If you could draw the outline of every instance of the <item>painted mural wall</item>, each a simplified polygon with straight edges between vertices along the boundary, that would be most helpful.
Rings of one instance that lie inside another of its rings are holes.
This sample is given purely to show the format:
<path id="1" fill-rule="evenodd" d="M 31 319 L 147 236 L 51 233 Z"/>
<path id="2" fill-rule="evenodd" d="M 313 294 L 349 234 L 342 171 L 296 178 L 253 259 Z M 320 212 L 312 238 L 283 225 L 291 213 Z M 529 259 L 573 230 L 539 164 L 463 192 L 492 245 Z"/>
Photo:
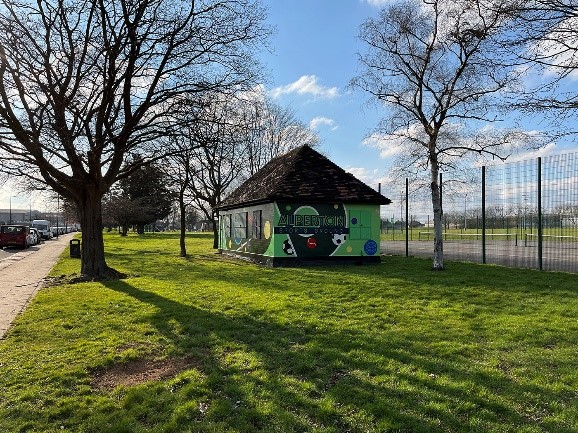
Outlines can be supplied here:
<path id="1" fill-rule="evenodd" d="M 276 222 L 274 227 L 275 241 L 275 257 L 317 257 L 340 256 L 368 256 L 379 255 L 380 218 L 378 205 L 314 204 L 316 205 L 285 203 L 277 203 L 275 209 Z"/>
<path id="2" fill-rule="evenodd" d="M 246 207 L 225 212 L 221 212 L 219 219 L 219 248 L 225 251 L 234 251 L 239 253 L 269 256 L 273 256 L 272 240 L 274 215 L 274 204 L 268 204 L 256 207 Z"/>
<path id="3" fill-rule="evenodd" d="M 226 251 L 280 258 L 306 258 L 340 256 L 378 256 L 380 251 L 379 245 L 380 237 L 380 218 L 379 205 L 313 204 L 285 203 L 281 202 L 258 207 L 242 208 L 220 214 L 220 248 Z"/>

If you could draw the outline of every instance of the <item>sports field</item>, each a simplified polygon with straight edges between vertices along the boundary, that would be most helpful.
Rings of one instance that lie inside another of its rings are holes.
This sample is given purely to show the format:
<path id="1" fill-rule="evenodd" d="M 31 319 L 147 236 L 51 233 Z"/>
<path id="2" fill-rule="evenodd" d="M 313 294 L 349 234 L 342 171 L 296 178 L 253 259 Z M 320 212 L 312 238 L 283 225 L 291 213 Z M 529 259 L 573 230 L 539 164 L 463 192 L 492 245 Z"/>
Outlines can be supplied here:
<path id="1" fill-rule="evenodd" d="M 486 263 L 515 267 L 536 269 L 540 268 L 537 230 L 491 230 L 486 230 Z M 542 238 L 542 269 L 578 273 L 578 230 L 574 228 L 566 229 L 545 229 Z M 444 257 L 449 260 L 467 261 L 478 263 L 483 263 L 483 238 L 481 229 L 460 230 L 456 229 L 443 231 L 444 245 Z M 433 229 L 418 228 L 408 231 L 407 255 L 419 257 L 431 257 L 433 253 Z M 399 231 L 382 233 L 381 254 L 406 255 L 406 233 Z"/>

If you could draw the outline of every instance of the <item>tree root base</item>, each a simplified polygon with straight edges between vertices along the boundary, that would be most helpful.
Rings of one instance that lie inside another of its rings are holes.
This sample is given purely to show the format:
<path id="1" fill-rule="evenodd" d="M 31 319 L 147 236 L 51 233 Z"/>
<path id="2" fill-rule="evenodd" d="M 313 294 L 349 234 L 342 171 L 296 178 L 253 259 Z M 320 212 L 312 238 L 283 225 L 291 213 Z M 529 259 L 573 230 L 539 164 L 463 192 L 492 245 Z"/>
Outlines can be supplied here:
<path id="1" fill-rule="evenodd" d="M 136 275 L 131 275 L 120 272 L 112 268 L 108 268 L 107 272 L 103 275 L 97 276 L 91 276 L 82 274 L 78 275 L 79 274 L 62 275 L 54 277 L 50 276 L 44 279 L 44 286 L 47 287 L 65 284 L 74 284 L 86 282 L 99 282 L 119 280 L 138 276 Z"/>

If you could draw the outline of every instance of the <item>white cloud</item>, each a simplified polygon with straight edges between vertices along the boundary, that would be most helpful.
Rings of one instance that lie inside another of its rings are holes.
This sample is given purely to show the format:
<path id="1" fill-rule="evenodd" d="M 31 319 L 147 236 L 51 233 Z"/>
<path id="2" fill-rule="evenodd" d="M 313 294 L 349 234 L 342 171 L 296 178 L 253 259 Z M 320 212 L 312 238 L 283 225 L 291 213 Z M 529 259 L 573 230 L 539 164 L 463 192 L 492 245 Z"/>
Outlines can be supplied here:
<path id="1" fill-rule="evenodd" d="M 448 123 L 440 133 L 437 144 L 438 148 L 447 150 L 444 156 L 445 163 L 453 159 L 462 159 L 467 156 L 472 156 L 471 161 L 477 165 L 484 165 L 488 163 L 487 158 L 481 158 L 476 162 L 475 156 L 480 149 L 495 152 L 503 156 L 509 155 L 508 161 L 525 159 L 549 155 L 554 151 L 553 143 L 546 143 L 547 137 L 538 130 L 508 129 L 497 128 L 492 125 L 486 125 L 478 130 L 466 131 L 464 124 Z M 400 129 L 390 134 L 373 134 L 364 140 L 362 144 L 378 149 L 381 159 L 393 158 L 406 154 L 422 159 L 428 156 L 422 147 L 427 139 L 420 124 L 412 124 L 405 128 Z M 495 147 L 486 147 L 487 142 L 496 143 Z M 490 153 L 482 153 L 487 157 Z M 471 152 L 464 151 L 471 148 Z"/>
<path id="2" fill-rule="evenodd" d="M 572 69 L 568 75 L 571 80 L 578 80 L 578 71 L 576 71 L 576 51 L 578 47 L 577 41 L 567 36 L 574 34 L 574 30 L 578 24 L 578 18 L 573 16 L 560 22 L 557 28 L 554 28 L 552 32 L 547 35 L 545 40 L 530 48 L 536 52 L 541 58 L 547 58 L 546 62 L 551 62 L 551 66 L 545 69 L 545 74 L 552 76 L 559 76 L 561 72 L 566 69 Z"/>
<path id="3" fill-rule="evenodd" d="M 339 91 L 337 87 L 325 87 L 320 85 L 318 77 L 314 75 L 304 75 L 294 82 L 284 86 L 280 86 L 271 90 L 270 93 L 272 97 L 276 98 L 282 95 L 296 93 L 302 95 L 309 94 L 318 97 L 331 99 L 339 96 Z"/>
<path id="4" fill-rule="evenodd" d="M 350 167 L 345 170 L 350 173 L 358 179 L 368 185 L 376 188 L 377 184 L 374 178 L 378 175 L 376 170 L 368 170 L 363 167 Z"/>
<path id="5" fill-rule="evenodd" d="M 523 150 L 510 156 L 506 161 L 506 163 L 519 162 L 537 158 L 540 157 L 545 157 L 560 153 L 556 143 L 552 142 L 544 146 L 539 149 L 534 149 L 525 151 Z M 496 162 L 496 165 L 498 165 L 502 162 Z"/>
<path id="6" fill-rule="evenodd" d="M 309 123 L 309 128 L 314 130 L 323 125 L 326 125 L 332 127 L 331 130 L 333 130 L 337 129 L 337 125 L 336 127 L 335 122 L 333 119 L 321 116 L 320 116 L 313 118 Z"/>
<path id="7" fill-rule="evenodd" d="M 374 170 L 369 170 L 363 167 L 349 167 L 344 170 L 350 173 L 358 179 L 366 184 L 371 187 L 377 190 L 379 184 L 385 185 L 390 180 L 384 172 L 384 170 L 372 169 Z"/>
<path id="8" fill-rule="evenodd" d="M 392 2 L 391 0 L 362 0 L 362 1 L 367 3 L 372 6 L 379 7 L 380 7 Z"/>
<path id="9" fill-rule="evenodd" d="M 350 167 L 346 169 L 346 171 L 354 175 L 357 179 L 362 180 L 363 180 L 369 177 L 368 176 L 367 169 L 363 167 Z"/>
<path id="10" fill-rule="evenodd" d="M 404 146 L 399 136 L 377 134 L 373 134 L 363 141 L 364 145 L 377 148 L 379 151 L 381 159 L 384 159 L 396 156 L 404 152 Z"/>

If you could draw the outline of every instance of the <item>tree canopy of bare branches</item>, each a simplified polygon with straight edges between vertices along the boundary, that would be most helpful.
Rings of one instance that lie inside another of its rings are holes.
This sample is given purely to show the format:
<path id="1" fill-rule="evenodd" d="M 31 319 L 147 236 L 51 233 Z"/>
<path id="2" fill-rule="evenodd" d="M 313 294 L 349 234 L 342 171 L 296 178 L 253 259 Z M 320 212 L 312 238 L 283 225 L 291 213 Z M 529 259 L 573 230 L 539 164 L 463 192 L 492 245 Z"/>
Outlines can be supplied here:
<path id="1" fill-rule="evenodd" d="M 141 165 L 162 157 L 167 148 L 156 148 L 159 138 L 171 133 L 182 117 L 177 115 L 183 98 L 204 92 L 248 87 L 256 82 L 259 70 L 251 54 L 266 41 L 270 29 L 263 25 L 265 14 L 258 0 L 96 0 L 64 0 L 34 1 L 0 0 L 0 152 L 5 161 L 2 169 L 14 175 L 22 175 L 47 185 L 59 194 L 73 201 L 79 210 L 83 233 L 82 273 L 93 278 L 102 278 L 115 273 L 106 265 L 102 235 L 101 198 L 118 179 L 125 177 Z M 128 164 L 128 156 L 137 153 L 144 156 Z"/>
<path id="2" fill-rule="evenodd" d="M 533 86 L 529 86 L 517 100 L 515 107 L 527 112 L 544 114 L 552 121 L 552 125 L 558 129 L 562 126 L 563 130 L 557 131 L 558 135 L 578 134 L 574 121 L 578 108 L 578 96 L 574 85 L 578 72 L 578 3 L 574 0 L 532 0 L 516 2 L 514 6 L 515 14 L 510 23 L 510 30 L 505 44 L 513 47 L 522 64 L 532 67 L 531 71 L 534 75 Z"/>
<path id="3" fill-rule="evenodd" d="M 241 118 L 239 122 L 243 129 L 244 144 L 243 142 L 245 163 L 243 175 L 247 178 L 253 175 L 272 159 L 293 149 L 305 145 L 315 147 L 319 142 L 318 135 L 298 120 L 294 111 L 287 107 L 280 106 L 257 91 L 245 96 L 246 102 L 242 104 L 242 109 L 239 114 Z"/>
<path id="4" fill-rule="evenodd" d="M 185 219 L 187 202 L 193 203 L 214 226 L 214 248 L 217 248 L 217 216 L 214 210 L 227 194 L 257 171 L 271 159 L 292 149 L 304 145 L 315 146 L 318 142 L 318 136 L 299 121 L 291 110 L 282 107 L 265 98 L 260 89 L 249 92 L 241 92 L 237 95 L 207 94 L 201 101 L 197 100 L 194 112 L 197 120 L 173 139 L 179 150 L 168 161 L 167 169 L 172 173 L 177 193 L 181 215 L 181 256 L 186 256 L 185 233 Z"/>

